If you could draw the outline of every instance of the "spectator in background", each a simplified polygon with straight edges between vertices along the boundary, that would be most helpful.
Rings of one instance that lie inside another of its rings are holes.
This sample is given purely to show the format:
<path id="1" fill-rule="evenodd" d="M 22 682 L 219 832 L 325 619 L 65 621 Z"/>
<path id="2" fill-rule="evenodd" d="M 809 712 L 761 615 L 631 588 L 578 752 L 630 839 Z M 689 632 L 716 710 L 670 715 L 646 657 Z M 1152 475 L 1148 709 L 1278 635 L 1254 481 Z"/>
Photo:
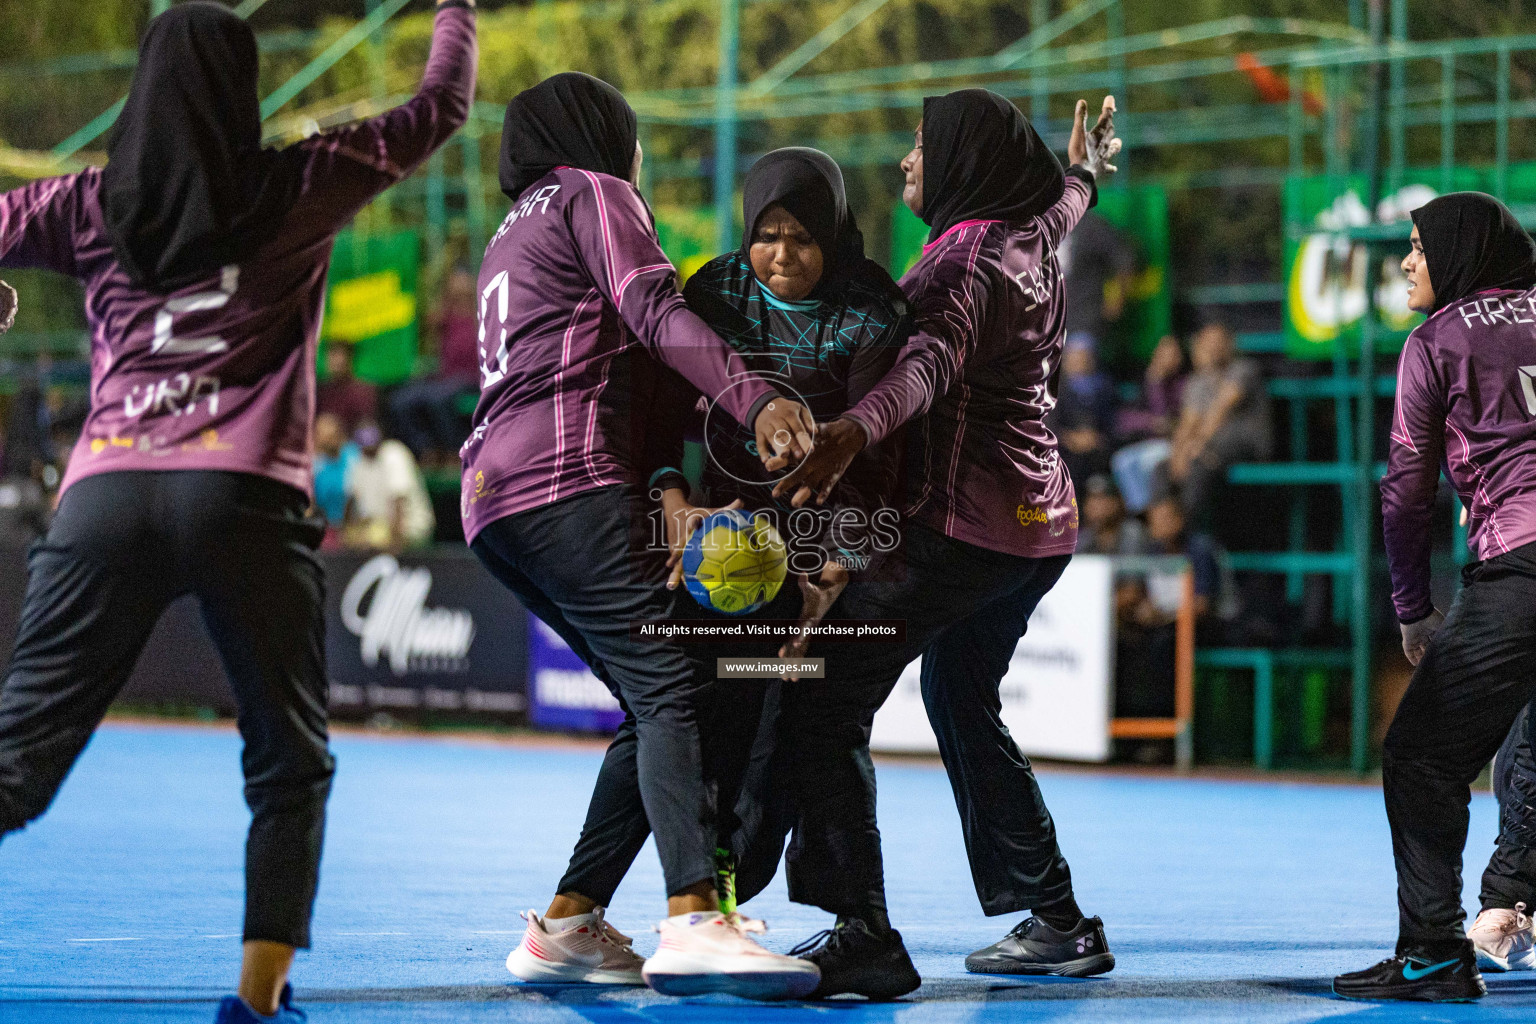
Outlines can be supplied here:
<path id="1" fill-rule="evenodd" d="M 397 440 L 385 439 L 377 423 L 368 419 L 360 425 L 353 436 L 358 453 L 347 474 L 348 507 L 345 540 L 348 546 L 397 551 L 431 542 L 435 521 L 430 501 L 415 459 L 407 446 Z"/>
<path id="2" fill-rule="evenodd" d="M 1065 329 L 1069 338 L 1076 333 L 1086 334 L 1101 351 L 1105 351 L 1107 327 L 1119 319 L 1134 276 L 1136 255 L 1117 230 L 1101 216 L 1090 211 L 1064 239 L 1057 252 L 1065 282 Z"/>
<path id="3" fill-rule="evenodd" d="M 429 469 L 450 463 L 457 467 L 457 450 L 468 434 L 468 418 L 457 411 L 457 400 L 463 395 L 477 393 L 479 381 L 478 325 L 474 277 L 466 268 L 456 268 L 448 278 L 442 304 L 435 321 L 439 362 L 433 377 L 401 385 L 390 400 L 390 409 L 399 437 Z"/>
<path id="4" fill-rule="evenodd" d="M 1176 428 L 1167 465 L 1167 477 L 1183 491 L 1185 514 L 1192 518 L 1207 508 L 1230 466 L 1239 462 L 1268 460 L 1272 449 L 1272 427 L 1268 395 L 1257 362 L 1237 356 L 1235 337 L 1229 328 L 1221 324 L 1209 324 L 1197 333 L 1190 348 L 1194 370 L 1183 390 L 1180 419 Z"/>
<path id="5" fill-rule="evenodd" d="M 376 420 L 378 412 L 377 390 L 374 385 L 356 378 L 353 372 L 353 351 L 350 344 L 328 339 L 324 345 L 325 378 L 317 387 L 316 413 L 328 413 L 337 417 L 346 431 L 354 431 L 365 420 Z"/>
<path id="6" fill-rule="evenodd" d="M 1076 554 L 1133 555 L 1145 554 L 1148 550 L 1148 540 L 1146 532 L 1139 520 L 1127 516 L 1126 506 L 1112 478 L 1102 473 L 1089 478 L 1083 491 L 1081 524 L 1078 535 Z"/>
<path id="7" fill-rule="evenodd" d="M 1176 338 L 1165 334 L 1152 353 L 1143 379 L 1141 403 L 1121 411 L 1117 428 L 1122 437 L 1137 437 L 1141 439 L 1126 445 L 1114 454 L 1111 460 L 1113 472 L 1129 512 L 1137 514 L 1143 513 L 1151 500 L 1158 472 L 1168 459 L 1172 448 L 1171 440 L 1180 410 L 1182 395 L 1187 378 L 1184 372 L 1184 354 Z"/>
<path id="8" fill-rule="evenodd" d="M 314 429 L 314 474 L 315 506 L 326 521 L 328 529 L 327 540 L 344 526 L 348 500 L 347 476 L 358 457 L 359 447 L 349 440 L 340 419 L 332 413 L 321 413 L 316 418 Z"/>
<path id="9" fill-rule="evenodd" d="M 1168 717 L 1173 714 L 1177 617 L 1184 598 L 1183 570 L 1150 571 L 1143 580 L 1131 580 L 1118 585 L 1116 598 L 1118 616 L 1116 714 L 1122 717 Z M 1193 607 L 1198 631 L 1208 632 L 1218 622 L 1231 617 L 1230 587 L 1226 586 L 1219 547 L 1208 535 L 1187 530 L 1183 503 L 1176 492 L 1168 492 L 1152 503 L 1147 512 L 1147 554 L 1186 556 L 1195 582 Z"/>
<path id="10" fill-rule="evenodd" d="M 1085 332 L 1066 337 L 1062 361 L 1057 403 L 1050 414 L 1049 423 L 1060 442 L 1059 450 L 1076 487 L 1092 476 L 1108 470 L 1118 401 L 1114 381 L 1097 366 L 1094 340 Z"/>

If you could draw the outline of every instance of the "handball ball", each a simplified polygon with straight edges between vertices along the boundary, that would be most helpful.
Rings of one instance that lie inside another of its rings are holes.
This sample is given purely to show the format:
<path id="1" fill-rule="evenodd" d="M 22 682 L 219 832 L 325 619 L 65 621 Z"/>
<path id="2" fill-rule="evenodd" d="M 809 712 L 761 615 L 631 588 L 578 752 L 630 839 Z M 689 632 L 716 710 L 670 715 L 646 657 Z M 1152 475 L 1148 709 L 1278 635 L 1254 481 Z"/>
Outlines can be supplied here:
<path id="1" fill-rule="evenodd" d="M 688 539 L 683 556 L 684 579 L 688 590 L 703 608 L 728 615 L 745 615 L 757 611 L 776 596 L 786 576 L 787 550 L 782 537 L 766 517 L 755 518 L 737 510 L 721 510 L 710 514 Z"/>

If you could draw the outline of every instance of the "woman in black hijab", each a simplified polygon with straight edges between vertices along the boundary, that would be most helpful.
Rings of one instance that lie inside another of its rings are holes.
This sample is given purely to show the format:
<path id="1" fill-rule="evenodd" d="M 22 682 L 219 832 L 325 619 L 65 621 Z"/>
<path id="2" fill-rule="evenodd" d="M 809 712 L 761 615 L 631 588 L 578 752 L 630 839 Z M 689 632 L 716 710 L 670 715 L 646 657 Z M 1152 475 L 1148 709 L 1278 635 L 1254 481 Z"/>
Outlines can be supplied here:
<path id="1" fill-rule="evenodd" d="M 241 263 L 276 235 L 300 190 L 304 153 L 298 148 L 263 150 L 258 85 L 259 62 L 255 36 L 246 22 L 218 3 L 197 0 L 177 5 L 153 21 L 141 45 L 139 62 L 126 103 L 110 136 L 102 186 L 103 216 L 117 261 L 137 284 L 164 292 L 201 280 L 226 265 Z"/>
<path id="2" fill-rule="evenodd" d="M 889 370 L 912 328 L 907 301 L 888 273 L 864 255 L 862 235 L 848 206 L 842 172 L 829 155 L 810 148 L 794 147 L 769 152 L 752 167 L 743 186 L 744 230 L 741 248 L 717 257 L 691 277 L 683 293 L 688 304 L 741 355 L 750 368 L 788 393 L 800 395 L 820 422 L 835 419 L 866 394 Z M 791 569 L 803 579 L 804 618 L 817 622 L 849 580 L 849 568 L 877 559 L 874 512 L 895 505 L 896 448 L 894 443 L 865 452 L 833 493 L 835 507 L 857 510 L 860 528 L 839 530 L 836 544 L 826 528 L 834 513 L 831 506 L 816 510 L 821 529 L 789 528 L 790 501 L 772 498 L 773 478 L 751 454 L 750 437 L 739 426 L 716 414 L 690 426 L 704 440 L 706 456 L 701 488 L 707 504 L 721 507 L 739 499 L 748 510 L 771 511 L 781 533 L 805 550 L 791 551 Z M 687 504 L 687 488 L 680 475 L 667 475 L 663 501 L 670 526 L 700 512 Z M 693 410 L 698 395 L 687 393 L 667 401 L 672 409 Z M 787 589 L 780 601 L 794 607 L 800 600 Z M 672 538 L 678 551 L 686 538 L 679 529 Z"/>
<path id="3" fill-rule="evenodd" d="M 1529 669 L 1536 637 L 1536 424 L 1530 365 L 1536 344 L 1532 286 L 1536 284 L 1536 246 L 1508 209 L 1490 195 L 1469 192 L 1444 195 L 1412 212 L 1411 250 L 1400 265 L 1410 284 L 1409 308 L 1430 315 L 1407 336 L 1398 360 L 1386 471 L 1380 480 L 1382 532 L 1403 653 L 1415 670 L 1383 739 L 1382 785 L 1398 882 L 1399 924 L 1395 955 L 1363 970 L 1336 976 L 1334 994 L 1367 1000 L 1472 1001 L 1487 992 L 1479 971 L 1531 970 L 1530 919 L 1521 913 L 1536 891 L 1536 770 L 1527 710 L 1536 694 L 1536 681 Z M 1499 841 L 1482 878 L 1480 915 L 1464 930 L 1463 877 L 1470 785 L 1497 750 L 1501 756 L 1495 774 L 1501 813 Z M 1442 476 L 1462 504 L 1470 561 L 1447 613 L 1433 604 L 1431 553 Z"/>
<path id="4" fill-rule="evenodd" d="M 165 608 L 182 596 L 195 596 L 226 671 L 236 709 L 251 820 L 246 848 L 246 900 L 240 986 L 219 1005 L 220 1024 L 303 1021 L 286 980 L 297 948 L 308 948 L 333 762 L 328 746 L 323 567 L 313 552 L 323 532 L 312 518 L 315 367 L 333 239 L 367 203 L 414 171 L 466 121 L 473 101 L 477 48 L 472 0 L 438 0 L 428 61 L 417 93 L 397 108 L 274 151 L 262 149 L 256 38 L 244 21 L 220 4 L 190 0 L 154 18 L 145 34 L 129 94 L 108 143 L 109 166 L 33 182 L 0 194 L 0 266 L 48 269 L 81 282 L 92 350 L 90 405 L 61 483 L 57 512 L 29 561 L 30 578 L 13 654 L 0 691 L 0 838 L 42 815 L 127 678 Z M 0 288 L 0 325 L 8 292 Z"/>
<path id="5" fill-rule="evenodd" d="M 638 123 L 634 110 L 614 86 L 582 72 L 564 72 L 551 77 L 517 95 L 507 106 L 502 137 L 499 178 L 503 192 L 515 203 L 526 188 L 559 166 L 569 166 L 629 180 L 638 157 Z"/>
<path id="6" fill-rule="evenodd" d="M 1410 213 L 1415 227 L 1414 238 L 1423 257 L 1412 266 L 1413 254 L 1403 264 L 1414 287 L 1410 295 L 1410 308 L 1429 315 L 1467 296 L 1492 288 L 1526 288 L 1536 283 L 1536 244 L 1507 207 L 1494 197 L 1480 192 L 1457 192 L 1438 197 Z"/>
<path id="7" fill-rule="evenodd" d="M 712 260 L 691 277 L 683 293 L 690 308 L 730 345 L 750 370 L 809 407 L 819 421 L 837 417 L 885 375 L 911 330 L 907 302 L 888 274 L 864 255 L 862 237 L 847 203 L 842 173 L 832 158 L 814 149 L 788 148 L 768 153 L 751 168 L 744 183 L 744 234 L 741 246 Z M 700 392 L 676 374 L 667 373 L 647 420 L 661 442 L 647 452 L 652 494 L 660 493 L 673 555 L 670 588 L 676 589 L 682 574 L 680 554 L 688 533 L 710 509 L 693 507 L 689 482 L 680 471 L 685 435 L 705 443 L 701 504 L 740 507 L 769 516 L 790 545 L 789 569 L 800 585 L 786 584 L 754 618 L 819 623 L 854 573 L 870 568 L 896 540 L 897 445 L 889 442 L 861 454 L 824 508 L 795 510 L 771 496 L 774 474 L 763 468 L 753 433 L 719 412 L 698 413 Z M 703 735 L 719 808 L 721 845 L 742 862 L 741 875 L 722 887 L 722 910 L 759 893 L 775 875 L 791 822 L 781 783 L 780 744 L 775 734 L 776 687 L 745 679 L 711 695 Z M 602 863 L 617 883 L 651 828 L 637 788 L 623 793 L 616 784 L 593 800 L 612 812 L 582 832 L 572 864 Z M 701 677 L 714 678 L 716 656 L 799 656 L 805 645 L 771 640 L 686 648 Z M 894 997 L 917 986 L 918 977 L 899 941 L 880 980 L 881 993 Z M 691 619 L 716 618 L 684 596 Z"/>
<path id="8" fill-rule="evenodd" d="M 920 217 L 930 228 L 930 243 L 958 224 L 973 220 L 1026 221 L 1043 213 L 1062 197 L 1066 178 L 1058 159 L 1015 105 L 987 89 L 966 89 L 925 99 L 921 128 L 924 171 Z"/>

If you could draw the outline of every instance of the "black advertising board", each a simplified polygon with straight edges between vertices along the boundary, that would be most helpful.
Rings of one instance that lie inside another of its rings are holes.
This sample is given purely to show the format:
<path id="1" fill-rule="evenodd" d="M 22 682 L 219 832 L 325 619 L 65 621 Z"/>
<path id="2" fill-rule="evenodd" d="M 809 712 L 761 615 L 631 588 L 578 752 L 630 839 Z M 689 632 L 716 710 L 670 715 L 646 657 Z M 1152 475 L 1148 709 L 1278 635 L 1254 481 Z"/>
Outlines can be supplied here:
<path id="1" fill-rule="evenodd" d="M 326 649 L 332 708 L 342 714 L 374 710 L 505 715 L 525 710 L 528 656 L 527 615 L 513 596 L 491 577 L 468 550 L 447 549 L 399 555 L 324 551 L 320 556 L 326 571 Z M 137 704 L 184 704 L 234 714 L 233 698 L 194 599 L 184 597 L 172 604 L 157 626 L 120 699 Z M 26 580 L 24 551 L 0 547 L 0 655 L 8 663 Z"/>

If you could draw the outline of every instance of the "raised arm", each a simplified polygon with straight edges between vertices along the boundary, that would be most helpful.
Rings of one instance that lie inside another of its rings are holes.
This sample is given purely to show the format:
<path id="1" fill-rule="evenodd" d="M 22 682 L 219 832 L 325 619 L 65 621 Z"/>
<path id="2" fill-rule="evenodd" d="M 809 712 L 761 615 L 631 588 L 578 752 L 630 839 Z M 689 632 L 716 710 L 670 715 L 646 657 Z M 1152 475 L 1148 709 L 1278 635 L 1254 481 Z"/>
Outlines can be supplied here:
<path id="1" fill-rule="evenodd" d="M 48 269 L 74 277 L 76 271 L 74 239 L 83 219 L 79 201 L 79 174 L 38 180 L 0 195 L 0 267 Z"/>
<path id="2" fill-rule="evenodd" d="M 442 0 L 437 6 L 430 53 L 419 89 L 411 100 L 376 117 L 298 143 L 310 153 L 306 180 L 335 214 L 337 223 L 344 223 L 380 193 L 409 176 L 466 122 L 474 97 L 478 52 L 474 6 L 471 0 Z"/>
<path id="3" fill-rule="evenodd" d="M 1391 431 L 1387 473 L 1381 484 L 1383 531 L 1393 588 L 1393 600 L 1399 621 L 1407 625 L 1425 619 L 1435 611 L 1430 599 L 1431 517 L 1444 455 L 1445 408 L 1443 395 L 1423 337 L 1410 336 L 1400 357 L 1396 397 Z"/>
<path id="4" fill-rule="evenodd" d="M 659 246 L 649 213 L 634 186 L 607 175 L 578 171 L 586 180 L 565 208 L 571 233 L 596 291 L 608 300 L 639 343 L 699 389 L 709 401 L 758 434 L 759 448 L 766 462 L 772 453 L 791 452 L 799 459 L 810 449 L 815 428 L 808 411 L 779 395 L 768 383 L 750 373 L 738 355 L 689 309 L 677 288 L 675 270 Z"/>
<path id="5" fill-rule="evenodd" d="M 1084 215 L 1097 202 L 1097 191 L 1093 176 L 1080 166 L 1074 165 L 1066 170 L 1066 184 L 1061 198 L 1038 218 L 1045 240 L 1047 250 L 1055 251 L 1069 232 L 1077 225 Z"/>

